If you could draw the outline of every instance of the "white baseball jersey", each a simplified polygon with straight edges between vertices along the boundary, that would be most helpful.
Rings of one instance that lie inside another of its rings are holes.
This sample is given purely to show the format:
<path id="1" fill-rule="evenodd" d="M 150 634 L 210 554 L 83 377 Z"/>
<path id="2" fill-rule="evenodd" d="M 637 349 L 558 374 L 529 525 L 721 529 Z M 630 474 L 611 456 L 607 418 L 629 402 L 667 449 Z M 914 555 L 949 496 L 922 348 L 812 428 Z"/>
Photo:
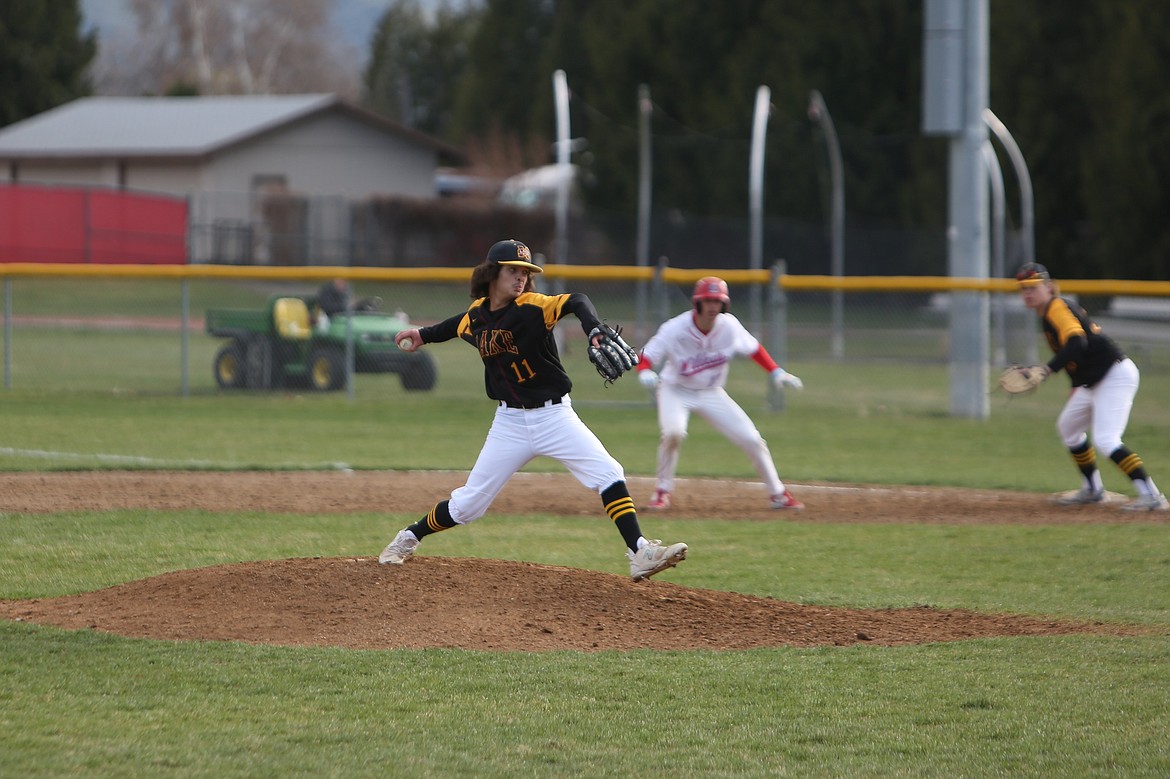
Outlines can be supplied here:
<path id="1" fill-rule="evenodd" d="M 674 384 L 690 389 L 704 389 L 723 386 L 726 382 L 731 362 L 736 356 L 751 356 L 759 347 L 759 341 L 731 313 L 722 313 L 715 317 L 714 325 L 709 333 L 703 334 L 695 324 L 693 313 L 689 310 L 666 321 L 644 346 L 643 354 L 653 365 L 664 383 Z"/>

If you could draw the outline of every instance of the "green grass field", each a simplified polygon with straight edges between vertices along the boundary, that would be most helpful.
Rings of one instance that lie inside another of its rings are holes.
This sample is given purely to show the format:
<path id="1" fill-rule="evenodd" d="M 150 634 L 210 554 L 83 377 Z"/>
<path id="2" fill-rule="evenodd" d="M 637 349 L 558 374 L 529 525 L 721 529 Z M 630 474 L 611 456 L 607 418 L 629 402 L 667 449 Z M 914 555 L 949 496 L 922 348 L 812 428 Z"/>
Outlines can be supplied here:
<path id="1" fill-rule="evenodd" d="M 517 776 L 843 777 L 852 776 L 1164 777 L 1170 770 L 1170 519 L 1159 515 L 1148 522 L 1060 526 L 771 523 L 655 519 L 655 528 L 709 550 L 665 577 L 679 584 L 820 605 L 868 608 L 921 605 L 1139 624 L 1154 634 L 1134 637 L 1003 638 L 891 648 L 865 646 L 723 652 L 481 653 L 457 650 L 354 651 L 140 640 L 0 620 L 0 777 Z M 192 395 L 177 395 L 179 354 L 173 334 L 125 333 L 73 337 L 67 330 L 21 330 L 15 334 L 14 387 L 0 395 L 0 508 L 6 471 L 117 468 L 296 469 L 461 469 L 472 464 L 492 417 L 476 356 L 462 343 L 434 347 L 441 377 L 434 393 L 405 393 L 394 377 L 360 376 L 352 402 L 345 394 L 220 394 L 211 387 L 211 339 L 192 338 Z M 808 362 L 789 365 L 807 384 L 778 414 L 767 411 L 763 374 L 751 363 L 736 365 L 729 388 L 762 427 L 785 480 L 978 487 L 1047 492 L 1075 487 L 1075 472 L 1052 427 L 1065 391 L 1063 382 L 1018 400 L 992 395 L 992 418 L 982 422 L 949 417 L 946 367 L 889 364 Z M 304 516 L 127 511 L 0 515 L 0 599 L 22 599 L 88 591 L 169 571 L 245 560 L 374 554 L 410 516 L 390 507 L 385 515 Z M 525 560 L 623 573 L 598 525 L 581 518 L 494 516 L 443 538 L 443 554 Z M 578 349 L 567 356 L 580 414 L 633 475 L 652 474 L 657 430 L 652 408 L 636 381 L 605 388 Z M 1165 489 L 1170 473 L 1170 375 L 1146 370 L 1127 438 Z M 754 478 L 743 455 L 695 419 L 680 467 L 683 475 Z M 1114 470 L 1103 471 L 1109 489 L 1129 491 Z M 560 470 L 556 463 L 536 462 L 531 470 Z"/>
<path id="2" fill-rule="evenodd" d="M 473 350 L 458 342 L 430 347 L 440 369 L 434 392 L 406 393 L 394 375 L 358 375 L 352 402 L 346 393 L 224 394 L 213 388 L 210 365 L 216 341 L 201 337 L 191 351 L 191 396 L 178 396 L 179 353 L 172 334 L 90 334 L 84 339 L 69 339 L 58 333 L 42 333 L 34 349 L 25 334 L 13 388 L 5 393 L 0 469 L 179 467 L 210 468 L 320 468 L 342 463 L 354 468 L 470 468 L 491 420 L 492 406 L 483 394 L 482 367 Z M 1053 428 L 1066 388 L 1059 377 L 1036 394 L 1014 399 L 993 393 L 988 421 L 950 417 L 947 367 L 812 362 L 788 366 L 805 380 L 806 390 L 786 393 L 784 412 L 768 411 L 765 375 L 750 361 L 735 364 L 728 389 L 754 418 L 771 445 L 784 479 L 990 487 L 1049 492 L 1076 487 L 1076 473 Z M 575 381 L 574 398 L 581 414 L 631 474 L 653 474 L 657 433 L 656 416 L 645 391 L 634 381 L 622 381 L 606 388 L 578 347 L 564 358 Z M 1170 406 L 1157 401 L 1170 395 L 1170 373 L 1145 373 L 1126 439 L 1156 474 L 1170 471 Z M 679 468 L 689 476 L 752 477 L 747 458 L 700 419 L 694 419 Z M 1108 488 L 1127 491 L 1119 472 L 1103 469 Z M 533 470 L 560 469 L 559 464 L 537 461 Z"/>

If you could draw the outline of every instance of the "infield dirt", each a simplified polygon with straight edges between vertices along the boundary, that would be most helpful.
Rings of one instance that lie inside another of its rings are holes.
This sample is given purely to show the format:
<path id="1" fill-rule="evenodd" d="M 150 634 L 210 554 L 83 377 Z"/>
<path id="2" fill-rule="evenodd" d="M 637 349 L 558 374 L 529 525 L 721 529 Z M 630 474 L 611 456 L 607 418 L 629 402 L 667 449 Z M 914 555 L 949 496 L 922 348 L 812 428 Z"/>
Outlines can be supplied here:
<path id="1" fill-rule="evenodd" d="M 1141 632 L 1126 626 L 927 608 L 861 610 L 804 605 L 753 596 L 688 587 L 657 579 L 636 583 L 621 575 L 530 563 L 420 555 L 402 566 L 379 566 L 374 548 L 368 556 L 258 561 L 173 572 L 76 596 L 0 602 L 0 618 L 156 639 L 242 641 L 247 643 L 375 649 L 445 647 L 501 651 L 672 649 L 742 649 L 758 647 L 870 644 L 887 646 L 988 637 L 1087 633 L 1123 635 Z M 465 479 L 460 472 L 99 472 L 4 474 L 0 513 L 23 513 L 139 509 L 329 514 L 388 511 L 424 513 Z M 801 512 L 772 511 L 759 483 L 700 479 L 681 482 L 669 517 L 764 522 L 857 522 L 975 524 L 1168 522 L 1168 517 L 1119 512 L 1115 503 L 1071 509 L 1055 506 L 1043 495 L 965 489 L 812 484 L 790 485 L 807 507 Z M 565 474 L 521 474 L 512 480 L 483 522 L 498 514 L 552 513 L 605 519 L 598 498 Z M 630 478 L 630 487 L 639 502 L 653 490 L 650 479 Z M 656 515 L 644 514 L 644 524 L 651 530 Z M 387 527 L 388 542 L 398 527 Z"/>

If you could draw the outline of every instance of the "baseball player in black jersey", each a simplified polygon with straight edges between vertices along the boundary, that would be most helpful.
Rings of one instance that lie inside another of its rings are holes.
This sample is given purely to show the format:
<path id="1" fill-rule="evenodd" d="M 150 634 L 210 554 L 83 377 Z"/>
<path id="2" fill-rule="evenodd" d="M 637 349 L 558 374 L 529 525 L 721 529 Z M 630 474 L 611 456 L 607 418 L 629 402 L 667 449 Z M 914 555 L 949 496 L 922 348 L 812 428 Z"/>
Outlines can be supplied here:
<path id="1" fill-rule="evenodd" d="M 1113 461 L 1132 481 L 1138 497 L 1121 508 L 1131 511 L 1166 511 L 1170 507 L 1148 474 L 1140 457 L 1121 442 L 1139 385 L 1139 372 L 1136 366 L 1079 305 L 1061 296 L 1046 267 L 1032 261 L 1023 265 L 1015 276 L 1024 305 L 1040 315 L 1044 335 L 1054 355 L 1045 365 L 1037 367 L 1046 376 L 1064 368 L 1071 380 L 1072 390 L 1057 421 L 1057 429 L 1082 474 L 1082 488 L 1057 499 L 1063 505 L 1101 504 L 1105 499 L 1101 476 L 1097 468 L 1094 447 Z"/>
<path id="2" fill-rule="evenodd" d="M 404 351 L 413 351 L 425 343 L 437 343 L 459 338 L 476 348 L 483 362 L 486 394 L 499 404 L 488 436 L 465 485 L 440 502 L 423 518 L 399 533 L 378 557 L 381 564 L 403 564 L 414 552 L 421 538 L 477 519 L 485 513 L 511 476 L 538 455 L 559 460 L 582 484 L 600 494 L 604 506 L 627 545 L 632 579 L 638 582 L 684 560 L 688 547 L 684 543 L 666 544 L 643 537 L 622 468 L 574 412 L 569 394 L 573 385 L 561 362 L 552 332 L 558 321 L 568 314 L 576 315 L 587 335 L 601 324 L 591 300 L 580 292 L 548 296 L 534 291 L 533 277 L 543 269 L 532 262 L 529 248 L 519 241 L 507 240 L 494 243 L 486 257 L 473 271 L 471 281 L 472 304 L 467 311 L 431 326 L 398 332 L 395 340 Z"/>

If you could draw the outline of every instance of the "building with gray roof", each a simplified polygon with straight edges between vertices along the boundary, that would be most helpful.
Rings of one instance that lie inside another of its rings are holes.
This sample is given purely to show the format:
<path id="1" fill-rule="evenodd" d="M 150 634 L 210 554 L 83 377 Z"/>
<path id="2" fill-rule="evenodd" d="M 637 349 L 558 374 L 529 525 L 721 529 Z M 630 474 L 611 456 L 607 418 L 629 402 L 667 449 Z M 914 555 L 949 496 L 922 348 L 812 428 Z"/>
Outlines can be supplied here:
<path id="1" fill-rule="evenodd" d="M 389 120 L 332 94 L 183 97 L 92 97 L 80 99 L 0 129 L 0 183 L 115 188 L 189 197 L 192 261 L 215 260 L 231 254 L 245 261 L 266 261 L 272 253 L 266 234 L 291 230 L 298 241 L 326 241 L 344 255 L 349 220 L 346 203 L 373 197 L 434 198 L 436 172 L 439 166 L 464 163 L 464 152 L 435 138 Z M 225 248 L 224 241 L 247 244 Z"/>
<path id="2" fill-rule="evenodd" d="M 431 137 L 381 117 L 331 94 L 305 95 L 182 97 L 91 97 L 78 100 L 0 129 L 0 181 L 118 187 L 182 194 L 200 191 L 247 192 L 280 180 L 291 192 L 362 197 L 373 194 L 433 197 L 435 172 L 441 161 L 461 161 L 461 151 Z"/>

